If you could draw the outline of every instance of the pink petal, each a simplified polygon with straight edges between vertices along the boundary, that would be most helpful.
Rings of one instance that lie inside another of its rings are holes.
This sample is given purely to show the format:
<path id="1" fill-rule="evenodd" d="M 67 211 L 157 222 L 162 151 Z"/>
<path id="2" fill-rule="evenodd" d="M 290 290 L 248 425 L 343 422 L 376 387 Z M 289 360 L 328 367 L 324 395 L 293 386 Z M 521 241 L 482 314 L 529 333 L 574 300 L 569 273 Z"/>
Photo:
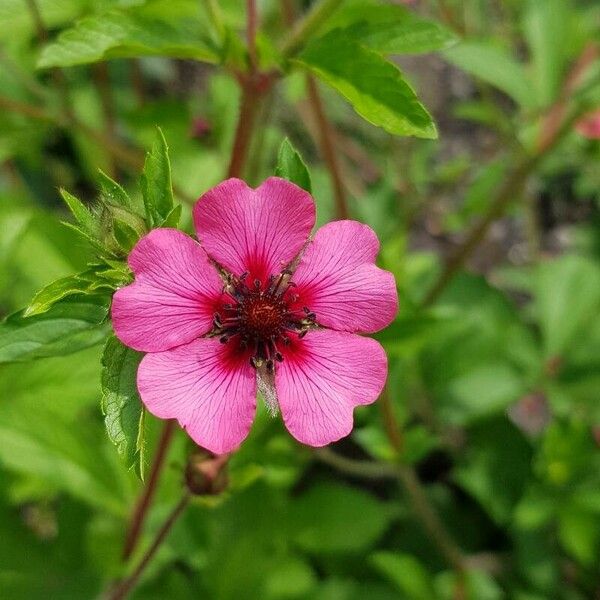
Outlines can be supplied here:
<path id="1" fill-rule="evenodd" d="M 600 109 L 587 114 L 576 124 L 576 129 L 579 134 L 590 139 L 600 139 Z"/>
<path id="2" fill-rule="evenodd" d="M 264 282 L 269 275 L 277 273 L 298 254 L 310 233 L 315 221 L 315 207 L 311 196 L 299 187 L 281 178 L 271 177 L 255 190 L 249 187 L 240 179 L 228 179 L 203 195 L 194 207 L 194 221 L 198 237 L 209 255 L 228 270 L 237 275 L 249 271 L 249 282 L 258 279 Z"/>
<path id="3" fill-rule="evenodd" d="M 379 247 L 378 239 L 370 227 L 354 221 L 347 220 L 329 223 L 317 231 L 313 241 L 306 250 L 292 280 L 298 285 L 294 292 L 298 294 L 297 307 L 307 306 L 315 313 L 319 324 L 338 330 L 357 332 L 375 332 L 389 325 L 396 316 L 398 309 L 398 296 L 393 274 L 377 267 L 374 263 Z"/>
<path id="4" fill-rule="evenodd" d="M 246 437 L 250 429 L 256 409 L 256 372 L 249 364 L 248 355 L 237 353 L 233 344 L 223 344 L 213 338 L 203 338 L 164 352 L 148 354 L 142 359 L 138 372 L 137 383 L 142 401 L 150 412 L 160 418 L 176 418 L 196 443 L 216 454 L 226 453 L 236 448 Z"/>
<path id="5" fill-rule="evenodd" d="M 113 327 L 117 336 L 124 344 L 140 351 L 151 352 L 161 351 L 187 343 L 211 330 L 213 317 L 223 287 L 223 283 L 201 246 L 185 233 L 172 229 L 155 229 L 140 240 L 129 255 L 128 263 L 135 275 L 134 283 L 118 290 L 113 297 L 112 310 Z"/>
<path id="6" fill-rule="evenodd" d="M 278 363 L 275 379 L 279 405 L 286 427 L 294 437 L 302 443 L 317 447 L 323 446 L 348 435 L 353 427 L 353 410 L 355 406 L 369 404 L 375 401 L 383 388 L 387 374 L 387 358 L 380 344 L 374 340 L 348 333 L 329 330 L 310 331 L 302 340 L 295 338 L 290 347 L 286 348 L 284 362 Z"/>

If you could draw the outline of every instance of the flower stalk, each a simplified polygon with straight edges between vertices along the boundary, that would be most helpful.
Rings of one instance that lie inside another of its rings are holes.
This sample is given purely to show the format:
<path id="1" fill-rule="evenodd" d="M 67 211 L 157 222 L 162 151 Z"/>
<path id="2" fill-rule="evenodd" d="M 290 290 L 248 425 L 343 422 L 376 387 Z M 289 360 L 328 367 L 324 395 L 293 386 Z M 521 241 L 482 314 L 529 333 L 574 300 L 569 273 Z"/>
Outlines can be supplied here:
<path id="1" fill-rule="evenodd" d="M 137 546 L 143 525 L 152 501 L 156 492 L 161 473 L 165 463 L 165 459 L 177 425 L 173 419 L 165 422 L 151 469 L 150 477 L 142 495 L 139 499 L 134 511 L 126 537 L 123 552 L 123 559 L 128 560 Z"/>
<path id="2" fill-rule="evenodd" d="M 109 596 L 109 600 L 124 600 L 137 584 L 145 569 L 167 537 L 173 526 L 184 511 L 192 497 L 191 493 L 186 491 L 159 530 L 151 545 L 145 553 L 131 575 L 120 583 Z"/>
<path id="3" fill-rule="evenodd" d="M 309 100 L 315 119 L 318 125 L 318 136 L 321 154 L 328 168 L 333 189 L 336 209 L 336 215 L 338 219 L 347 219 L 349 215 L 345 190 L 341 174 L 340 167 L 334 144 L 335 133 L 330 123 L 327 118 L 323 104 L 316 81 L 311 75 L 307 75 L 306 81 Z"/>

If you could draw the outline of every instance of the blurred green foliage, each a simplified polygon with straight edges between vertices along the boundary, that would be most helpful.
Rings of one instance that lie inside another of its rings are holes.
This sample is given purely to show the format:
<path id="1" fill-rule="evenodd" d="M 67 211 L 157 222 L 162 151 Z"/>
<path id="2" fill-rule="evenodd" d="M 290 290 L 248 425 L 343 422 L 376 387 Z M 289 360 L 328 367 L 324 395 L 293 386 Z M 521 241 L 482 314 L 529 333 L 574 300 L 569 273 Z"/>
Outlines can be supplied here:
<path id="1" fill-rule="evenodd" d="M 315 29 L 297 57 L 285 55 L 286 5 L 300 14 L 311 2 L 259 2 L 261 29 L 257 41 L 260 67 L 284 73 L 262 106 L 244 176 L 254 184 L 276 171 L 314 192 L 320 224 L 336 217 L 333 189 L 320 149 L 319 128 L 307 101 L 304 68 L 319 77 L 351 216 L 372 225 L 382 240 L 380 264 L 397 276 L 402 308 L 396 321 L 378 336 L 390 359 L 389 397 L 404 443 L 399 455 L 388 439 L 378 405 L 357 410 L 354 434 L 333 447 L 337 456 L 374 467 L 367 475 L 298 445 L 262 407 L 250 436 L 229 464 L 229 488 L 221 497 L 195 499 L 149 565 L 133 598 L 168 598 L 357 600 L 362 599 L 581 600 L 599 595 L 600 515 L 600 144 L 566 128 L 515 188 L 487 233 L 430 305 L 422 301 L 474 226 L 493 210 L 496 194 L 524 160 L 536 155 L 560 122 L 600 106 L 600 7 L 593 0 L 421 0 L 406 4 L 348 0 Z M 0 597 L 15 600 L 95 598 L 131 570 L 182 493 L 182 471 L 193 444 L 177 431 L 133 564 L 121 561 L 124 532 L 142 485 L 137 478 L 156 446 L 161 424 L 147 415 L 145 459 L 140 431 L 145 425 L 135 389 L 105 375 L 101 386 L 101 353 L 111 328 L 106 321 L 111 290 L 128 280 L 122 259 L 146 229 L 164 224 L 191 230 L 190 203 L 224 177 L 235 133 L 240 89 L 227 71 L 241 72 L 246 64 L 244 2 L 175 0 L 1 0 L 0 9 L 0 314 L 7 317 L 0 331 Z M 385 474 L 397 464 L 414 470 L 430 502 L 466 558 L 466 572 L 457 573 L 440 552 L 400 479 Z M 139 357 L 109 340 L 104 366 L 131 374 Z M 76 227 L 59 195 L 59 187 L 76 218 Z M 140 183 L 145 148 L 150 150 Z"/>

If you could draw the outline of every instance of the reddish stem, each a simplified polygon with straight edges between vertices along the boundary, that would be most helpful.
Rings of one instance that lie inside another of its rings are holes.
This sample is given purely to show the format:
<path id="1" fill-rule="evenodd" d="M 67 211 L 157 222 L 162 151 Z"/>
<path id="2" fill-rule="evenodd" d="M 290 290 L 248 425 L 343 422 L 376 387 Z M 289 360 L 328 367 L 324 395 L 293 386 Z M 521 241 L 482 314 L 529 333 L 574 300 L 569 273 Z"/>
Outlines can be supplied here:
<path id="1" fill-rule="evenodd" d="M 110 596 L 110 600 L 124 600 L 133 589 L 138 582 L 147 565 L 153 557 L 160 546 L 166 538 L 171 529 L 184 510 L 187 506 L 191 498 L 191 494 L 186 491 L 184 495 L 175 507 L 157 534 L 151 546 L 146 552 L 132 574 L 119 584 Z"/>
<path id="2" fill-rule="evenodd" d="M 333 187 L 337 218 L 342 219 L 347 219 L 349 214 L 344 186 L 342 180 L 341 173 L 334 145 L 334 141 L 335 133 L 326 116 L 323 104 L 316 82 L 310 74 L 307 78 L 307 84 L 309 99 L 313 111 L 318 125 L 319 133 L 320 150 L 324 160 L 327 165 Z"/>
<path id="3" fill-rule="evenodd" d="M 227 172 L 227 177 L 241 177 L 242 175 L 247 156 L 258 111 L 260 100 L 259 94 L 252 82 L 248 80 L 242 83 L 242 94 L 237 126 L 229 166 Z"/>
<path id="4" fill-rule="evenodd" d="M 584 49 L 579 57 L 575 62 L 565 80 L 562 91 L 559 98 L 551 108 L 543 121 L 538 142 L 538 151 L 543 151 L 546 145 L 550 144 L 556 134 L 565 118 L 567 111 L 569 99 L 577 89 L 589 68 L 600 56 L 600 47 L 594 43 L 589 43 Z"/>
<path id="5" fill-rule="evenodd" d="M 176 421 L 170 420 L 165 422 L 156 452 L 149 479 L 143 493 L 137 502 L 126 537 L 123 552 L 123 559 L 128 560 L 137 546 L 143 525 L 153 498 L 154 497 L 161 472 L 164 466 L 166 455 L 174 434 L 176 426 Z"/>
<path id="6" fill-rule="evenodd" d="M 258 17 L 256 4 L 256 0 L 246 0 L 247 14 L 247 26 L 246 31 L 248 54 L 251 72 L 255 73 L 257 69 L 256 35 L 258 26 Z"/>

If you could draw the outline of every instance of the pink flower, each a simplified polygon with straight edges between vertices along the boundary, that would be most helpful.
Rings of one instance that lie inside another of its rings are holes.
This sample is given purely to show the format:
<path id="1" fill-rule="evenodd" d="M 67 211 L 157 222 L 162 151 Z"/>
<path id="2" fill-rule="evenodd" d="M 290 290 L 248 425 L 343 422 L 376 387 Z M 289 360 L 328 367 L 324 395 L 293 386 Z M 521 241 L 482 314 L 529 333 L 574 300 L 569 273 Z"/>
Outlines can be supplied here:
<path id="1" fill-rule="evenodd" d="M 123 344 L 147 353 L 139 366 L 137 382 L 141 398 L 150 412 L 160 418 L 176 418 L 196 443 L 217 454 L 233 450 L 246 438 L 254 417 L 258 387 L 272 409 L 280 408 L 287 429 L 299 442 L 320 447 L 348 435 L 353 427 L 353 407 L 373 403 L 382 390 L 387 374 L 387 358 L 378 341 L 355 334 L 376 332 L 389 324 L 397 314 L 398 300 L 393 276 L 373 264 L 380 245 L 373 231 L 365 225 L 350 220 L 328 223 L 308 239 L 315 222 L 315 205 L 310 195 L 287 180 L 271 177 L 254 191 L 239 179 L 228 179 L 202 196 L 194 208 L 194 222 L 200 244 L 176 229 L 155 229 L 140 240 L 127 259 L 136 282 L 115 292 L 112 309 L 113 327 Z"/>
<path id="2" fill-rule="evenodd" d="M 600 110 L 588 114 L 579 121 L 576 126 L 576 131 L 581 135 L 590 139 L 600 139 Z"/>

